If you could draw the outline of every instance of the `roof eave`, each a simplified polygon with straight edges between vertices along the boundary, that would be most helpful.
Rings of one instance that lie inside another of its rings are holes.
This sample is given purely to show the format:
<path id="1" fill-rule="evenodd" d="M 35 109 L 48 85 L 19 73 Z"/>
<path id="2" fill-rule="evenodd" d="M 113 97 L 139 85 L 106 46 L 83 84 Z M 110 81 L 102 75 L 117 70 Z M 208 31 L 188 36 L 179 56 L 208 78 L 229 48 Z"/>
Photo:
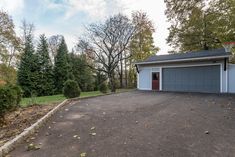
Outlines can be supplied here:
<path id="1" fill-rule="evenodd" d="M 137 65 L 151 64 L 164 63 L 179 62 L 186 61 L 190 61 L 203 60 L 214 59 L 218 59 L 222 58 L 221 59 L 225 58 L 229 58 L 231 56 L 229 55 L 225 55 L 221 56 L 217 56 L 203 57 L 194 58 L 180 59 L 169 60 L 159 61 L 144 62 L 134 63 Z"/>

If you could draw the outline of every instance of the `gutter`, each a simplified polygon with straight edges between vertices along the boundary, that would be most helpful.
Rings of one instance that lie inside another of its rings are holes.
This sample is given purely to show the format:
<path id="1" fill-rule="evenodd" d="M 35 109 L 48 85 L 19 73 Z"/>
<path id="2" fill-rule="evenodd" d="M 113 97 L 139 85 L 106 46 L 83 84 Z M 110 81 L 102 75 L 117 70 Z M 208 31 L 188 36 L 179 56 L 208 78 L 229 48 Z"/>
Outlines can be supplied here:
<path id="1" fill-rule="evenodd" d="M 151 64 L 160 63 L 165 63 L 176 62 L 187 61 L 202 60 L 213 59 L 217 59 L 222 58 L 220 59 L 225 58 L 229 58 L 230 55 L 224 55 L 222 56 L 207 57 L 192 58 L 182 59 L 169 60 L 159 61 L 144 62 L 135 63 L 135 65 Z"/>

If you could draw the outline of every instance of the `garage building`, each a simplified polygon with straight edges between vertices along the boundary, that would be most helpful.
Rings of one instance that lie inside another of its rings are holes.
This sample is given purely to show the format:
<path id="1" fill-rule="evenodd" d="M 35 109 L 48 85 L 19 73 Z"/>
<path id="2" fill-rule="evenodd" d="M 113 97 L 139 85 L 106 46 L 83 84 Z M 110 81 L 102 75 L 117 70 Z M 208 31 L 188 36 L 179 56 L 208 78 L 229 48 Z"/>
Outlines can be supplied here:
<path id="1" fill-rule="evenodd" d="M 229 58 L 232 53 L 226 52 L 224 48 L 220 49 L 210 50 L 205 50 L 201 51 L 184 53 L 165 55 L 157 55 L 153 56 L 142 62 L 136 63 L 137 71 L 138 73 L 137 78 L 138 90 L 150 90 L 169 91 L 192 92 L 215 93 L 235 93 L 235 65 L 229 63 Z"/>

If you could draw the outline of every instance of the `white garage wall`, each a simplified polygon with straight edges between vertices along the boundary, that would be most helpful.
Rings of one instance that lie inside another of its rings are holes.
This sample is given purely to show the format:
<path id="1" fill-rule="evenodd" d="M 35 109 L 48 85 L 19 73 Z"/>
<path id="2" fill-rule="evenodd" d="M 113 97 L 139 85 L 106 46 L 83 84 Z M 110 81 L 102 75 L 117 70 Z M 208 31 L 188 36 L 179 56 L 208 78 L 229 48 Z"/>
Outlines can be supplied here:
<path id="1" fill-rule="evenodd" d="M 228 71 L 229 69 L 228 78 L 228 89 L 229 93 L 235 93 L 235 64 L 229 64 L 229 66 Z"/>
<path id="2" fill-rule="evenodd" d="M 225 72 L 224 70 L 224 63 L 222 60 L 221 65 L 223 66 L 219 67 L 222 69 L 220 69 L 222 73 L 221 78 L 222 82 L 221 83 L 222 86 L 220 87 L 221 89 L 221 93 L 227 93 L 228 90 L 226 89 L 228 88 L 226 84 L 227 84 L 227 78 L 228 80 L 227 76 L 228 78 L 227 74 L 228 76 L 227 72 L 228 74 L 228 67 Z"/>
<path id="3" fill-rule="evenodd" d="M 138 80 L 138 89 L 143 90 L 151 90 L 151 68 L 141 68 L 139 69 Z"/>
<path id="4" fill-rule="evenodd" d="M 217 64 L 221 64 L 221 92 L 224 93 L 230 92 L 230 91 L 234 88 L 229 86 L 231 86 L 231 82 L 230 85 L 228 81 L 229 80 L 228 75 L 229 72 L 227 71 L 229 70 L 228 68 L 226 72 L 225 70 L 224 72 L 224 66 L 223 68 L 224 62 L 222 59 L 221 61 L 217 61 L 216 63 L 210 61 L 200 62 L 192 62 L 191 64 L 187 63 L 170 64 L 156 65 L 139 65 L 139 69 L 140 71 L 138 75 L 138 89 L 143 90 L 152 90 L 151 77 L 152 77 L 151 74 L 152 72 L 156 72 L 161 71 L 160 69 L 166 66 L 171 66 L 175 67 L 180 66 L 187 66 L 201 64 L 199 65 L 204 65 L 211 64 L 209 65 Z M 229 90 L 229 88 L 233 88 Z M 233 77 L 235 77 L 234 75 Z M 226 85 L 227 83 L 228 85 Z M 234 80 L 235 82 L 235 79 Z M 160 85 L 161 87 L 161 84 Z"/>

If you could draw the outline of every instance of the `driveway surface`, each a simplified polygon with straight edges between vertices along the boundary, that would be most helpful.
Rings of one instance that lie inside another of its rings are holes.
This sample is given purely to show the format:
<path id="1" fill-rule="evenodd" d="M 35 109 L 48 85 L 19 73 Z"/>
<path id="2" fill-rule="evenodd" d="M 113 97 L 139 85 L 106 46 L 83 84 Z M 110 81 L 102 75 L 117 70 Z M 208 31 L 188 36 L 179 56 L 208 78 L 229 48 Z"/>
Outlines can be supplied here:
<path id="1" fill-rule="evenodd" d="M 50 119 L 45 126 L 38 130 L 38 133 L 34 135 L 28 140 L 18 146 L 14 151 L 9 154 L 13 157 L 80 157 L 80 153 L 86 153 L 86 157 L 192 157 L 235 157 L 235 96 L 210 94 L 184 93 L 170 93 L 134 91 L 130 92 L 92 98 L 73 102 L 65 106 Z M 29 143 L 33 143 L 36 145 L 40 145 L 41 149 L 28 151 L 25 149 Z"/>

